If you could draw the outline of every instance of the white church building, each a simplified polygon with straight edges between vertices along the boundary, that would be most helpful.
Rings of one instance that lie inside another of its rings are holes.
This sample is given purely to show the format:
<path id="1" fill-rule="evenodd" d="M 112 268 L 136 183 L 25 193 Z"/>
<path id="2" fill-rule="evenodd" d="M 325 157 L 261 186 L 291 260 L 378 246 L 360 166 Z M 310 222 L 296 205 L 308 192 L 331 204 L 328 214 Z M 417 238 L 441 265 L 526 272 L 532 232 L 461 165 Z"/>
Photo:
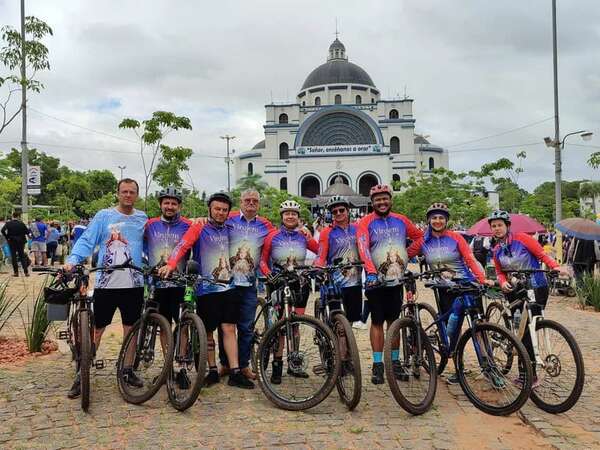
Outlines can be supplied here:
<path id="1" fill-rule="evenodd" d="M 415 134 L 415 120 L 412 109 L 413 99 L 385 100 L 367 72 L 347 59 L 345 46 L 337 39 L 330 45 L 327 61 L 313 70 L 306 78 L 296 98 L 296 103 L 266 105 L 265 139 L 256 144 L 252 149 L 237 154 L 233 160 L 235 181 L 249 174 L 259 174 L 271 186 L 286 190 L 292 194 L 312 198 L 323 193 L 339 175 L 343 182 L 360 194 L 366 195 L 374 184 L 389 184 L 394 180 L 407 180 L 413 171 L 427 172 L 440 167 L 448 168 L 448 151 L 429 142 L 425 137 Z"/>

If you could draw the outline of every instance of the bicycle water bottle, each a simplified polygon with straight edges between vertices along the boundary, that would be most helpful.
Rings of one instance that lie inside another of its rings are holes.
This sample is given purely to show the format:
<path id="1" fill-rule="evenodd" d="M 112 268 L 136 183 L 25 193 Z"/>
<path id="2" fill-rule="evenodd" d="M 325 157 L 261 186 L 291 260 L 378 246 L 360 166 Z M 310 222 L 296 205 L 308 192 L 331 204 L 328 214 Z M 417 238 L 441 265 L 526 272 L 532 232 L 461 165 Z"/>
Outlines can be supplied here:
<path id="1" fill-rule="evenodd" d="M 460 316 L 456 312 L 452 312 L 449 317 L 447 327 L 448 335 L 450 339 L 450 352 L 454 351 L 454 349 L 458 340 L 458 328 L 460 325 Z"/>
<path id="2" fill-rule="evenodd" d="M 513 321 L 514 331 L 517 332 L 519 331 L 522 316 L 521 312 L 518 308 L 513 315 Z"/>

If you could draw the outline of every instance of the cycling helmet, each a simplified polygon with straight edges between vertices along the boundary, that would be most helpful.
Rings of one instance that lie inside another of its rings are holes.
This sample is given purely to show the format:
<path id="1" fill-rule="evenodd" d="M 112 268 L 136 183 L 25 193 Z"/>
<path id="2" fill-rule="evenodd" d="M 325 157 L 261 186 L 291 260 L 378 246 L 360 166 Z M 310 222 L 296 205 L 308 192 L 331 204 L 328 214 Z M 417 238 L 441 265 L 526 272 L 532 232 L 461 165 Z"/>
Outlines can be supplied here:
<path id="1" fill-rule="evenodd" d="M 297 202 L 293 200 L 286 200 L 280 204 L 280 214 L 281 214 L 286 211 L 292 211 L 298 213 L 296 214 L 300 214 L 300 204 Z"/>
<path id="2" fill-rule="evenodd" d="M 165 189 L 162 189 L 158 194 L 158 201 L 161 202 L 163 198 L 173 198 L 177 200 L 180 204 L 182 201 L 182 192 L 174 186 L 170 186 Z"/>
<path id="3" fill-rule="evenodd" d="M 338 195 L 334 195 L 328 200 L 326 204 L 326 208 L 329 210 L 333 209 L 334 206 L 341 205 L 346 206 L 344 207 L 349 208 L 350 204 L 348 200 L 343 196 Z"/>
<path id="4" fill-rule="evenodd" d="M 503 220 L 507 225 L 511 225 L 511 221 L 510 216 L 508 212 L 503 210 L 494 210 L 488 217 L 488 225 L 489 223 L 490 225 L 493 220 Z"/>
<path id="5" fill-rule="evenodd" d="M 214 193 L 209 197 L 207 201 L 207 205 L 210 207 L 211 203 L 216 200 L 219 201 L 223 202 L 228 204 L 231 209 L 232 203 L 232 202 L 231 198 L 228 193 L 223 191 L 219 191 L 219 192 Z"/>
<path id="6" fill-rule="evenodd" d="M 444 215 L 449 220 L 450 214 L 448 207 L 445 203 L 441 203 L 435 202 L 427 209 L 426 216 L 428 220 L 431 216 L 435 214 L 439 214 Z"/>
<path id="7" fill-rule="evenodd" d="M 375 194 L 386 193 L 391 197 L 392 196 L 392 192 L 391 188 L 387 185 L 383 185 L 379 184 L 374 186 L 370 189 L 369 196 L 371 199 Z"/>

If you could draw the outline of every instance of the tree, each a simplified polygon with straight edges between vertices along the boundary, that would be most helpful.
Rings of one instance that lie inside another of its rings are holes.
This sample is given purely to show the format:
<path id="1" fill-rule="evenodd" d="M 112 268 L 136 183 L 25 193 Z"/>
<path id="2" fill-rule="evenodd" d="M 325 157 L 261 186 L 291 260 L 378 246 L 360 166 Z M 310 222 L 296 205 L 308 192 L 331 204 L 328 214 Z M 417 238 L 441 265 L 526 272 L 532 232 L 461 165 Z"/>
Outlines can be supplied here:
<path id="1" fill-rule="evenodd" d="M 532 194 L 527 197 L 523 202 L 520 211 L 534 218 L 545 225 L 551 225 L 554 223 L 555 195 L 555 182 L 544 182 L 535 188 Z M 563 217 L 575 217 L 579 216 L 579 187 L 580 181 L 571 182 L 563 181 L 561 185 L 563 194 L 562 201 Z"/>
<path id="2" fill-rule="evenodd" d="M 185 162 L 191 155 L 191 150 L 178 147 L 177 148 L 184 150 L 189 150 L 189 156 L 184 159 L 182 164 L 181 158 L 188 152 L 180 151 L 175 151 L 162 143 L 164 138 L 172 132 L 181 129 L 192 130 L 190 119 L 184 116 L 178 116 L 171 112 L 161 111 L 155 111 L 150 119 L 146 119 L 141 122 L 135 119 L 129 118 L 124 118 L 118 126 L 122 129 L 132 129 L 140 141 L 140 155 L 145 176 L 144 183 L 144 211 L 147 207 L 148 190 L 155 174 L 155 164 L 159 161 L 164 161 L 167 166 L 171 164 L 170 168 L 185 166 Z"/>
<path id="3" fill-rule="evenodd" d="M 153 174 L 153 180 L 157 182 L 161 187 L 165 188 L 172 185 L 180 188 L 183 183 L 180 172 L 189 170 L 187 163 L 193 152 L 190 148 L 180 147 L 180 146 L 172 148 L 162 144 L 161 149 L 161 156 L 159 161 Z"/>
<path id="4" fill-rule="evenodd" d="M 45 36 L 54 34 L 52 30 L 44 21 L 28 15 L 25 19 L 25 49 L 26 69 L 25 80 L 21 77 L 20 69 L 22 57 L 22 41 L 20 31 L 10 26 L 5 26 L 1 29 L 3 45 L 0 49 L 0 61 L 7 70 L 7 74 L 0 74 L 0 88 L 6 91 L 4 101 L 0 102 L 0 134 L 18 115 L 22 109 L 21 103 L 12 113 L 8 111 L 12 96 L 23 89 L 37 93 L 45 87 L 40 81 L 35 79 L 37 72 L 50 69 L 48 58 L 48 49 L 41 41 Z"/>
<path id="5" fill-rule="evenodd" d="M 579 198 L 585 198 L 587 197 L 592 199 L 592 211 L 594 219 L 598 212 L 596 209 L 596 197 L 600 196 L 600 182 L 588 182 L 581 182 L 579 189 Z M 582 213 L 586 213 L 583 210 Z"/>
<path id="6" fill-rule="evenodd" d="M 240 178 L 237 184 L 237 188 L 241 191 L 248 189 L 254 189 L 260 192 L 264 191 L 268 187 L 268 183 L 263 180 L 260 174 L 254 174 L 248 175 Z"/>
<path id="7" fill-rule="evenodd" d="M 596 169 L 600 168 L 600 152 L 596 152 L 591 154 L 589 160 L 588 158 L 588 163 L 592 168 Z"/>

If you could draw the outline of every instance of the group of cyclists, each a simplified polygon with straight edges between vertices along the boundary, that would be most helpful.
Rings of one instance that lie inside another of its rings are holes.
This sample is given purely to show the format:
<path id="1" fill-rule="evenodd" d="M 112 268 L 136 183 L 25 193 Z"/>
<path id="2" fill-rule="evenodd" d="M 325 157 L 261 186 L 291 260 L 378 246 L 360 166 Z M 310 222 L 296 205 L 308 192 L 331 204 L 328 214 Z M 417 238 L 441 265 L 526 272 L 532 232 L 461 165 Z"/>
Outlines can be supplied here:
<path id="1" fill-rule="evenodd" d="M 318 243 L 305 228 L 300 227 L 300 206 L 295 200 L 287 200 L 280 204 L 281 223 L 278 228 L 259 214 L 260 194 L 251 188 L 241 193 L 240 211 L 232 211 L 232 200 L 228 193 L 218 192 L 208 197 L 208 217 L 190 220 L 181 216 L 182 192 L 171 186 L 158 193 L 161 215 L 151 219 L 133 206 L 140 192 L 136 180 L 126 178 L 119 181 L 117 191 L 118 205 L 97 213 L 74 246 L 65 266 L 66 270 L 84 261 L 99 247 L 98 266 L 111 266 L 129 261 L 140 267 L 144 257 L 150 266 L 163 266 L 157 271 L 164 280 L 156 285 L 155 296 L 161 314 L 170 321 L 176 319 L 184 291 L 166 279 L 175 271 L 182 271 L 189 257 L 198 263 L 203 280 L 196 287 L 196 309 L 206 328 L 208 339 L 208 370 L 204 385 L 216 384 L 226 374 L 230 386 L 252 390 L 256 376 L 250 365 L 253 326 L 257 305 L 257 274 L 262 273 L 269 281 L 278 269 L 304 265 L 308 250 L 317 254 L 314 266 L 325 266 L 341 260 L 348 263 L 362 262 L 364 275 L 359 267 L 343 271 L 338 279 L 345 313 L 350 322 L 360 321 L 364 291 L 371 312 L 370 340 L 372 352 L 372 384 L 384 384 L 384 323 L 388 326 L 400 316 L 404 294 L 403 279 L 409 260 L 420 255 L 431 268 L 448 268 L 458 277 L 493 286 L 462 235 L 449 229 L 450 211 L 445 203 L 433 203 L 426 212 L 426 230 L 419 229 L 409 218 L 392 210 L 392 189 L 386 185 L 376 185 L 369 191 L 373 212 L 352 223 L 350 219 L 350 202 L 342 196 L 334 196 L 326 203 L 334 222 L 321 231 Z M 97 351 L 104 330 L 112 321 L 115 311 L 119 309 L 125 335 L 140 316 L 143 300 L 143 278 L 133 270 L 98 272 L 93 290 L 95 322 L 94 342 Z M 492 255 L 500 287 L 509 297 L 512 287 L 505 275 L 506 271 L 521 269 L 539 269 L 542 262 L 549 268 L 563 271 L 532 237 L 522 233 L 512 233 L 510 217 L 506 211 L 495 210 L 487 217 L 495 240 Z M 548 299 L 548 285 L 543 272 L 531 276 L 538 307 L 543 309 Z M 309 285 L 301 285 L 295 294 L 297 314 L 303 314 L 309 298 Z M 271 383 L 281 383 L 285 363 L 276 356 L 272 361 Z M 440 314 L 450 310 L 454 300 L 451 293 L 439 291 Z M 406 376 L 397 349 L 392 355 L 393 370 L 399 380 Z M 80 395 L 80 379 L 78 374 L 67 396 L 74 399 Z M 137 387 L 143 383 L 130 368 L 126 373 L 127 383 Z M 310 375 L 301 369 L 288 367 L 286 374 L 291 377 L 306 378 Z M 220 369 L 217 365 L 216 340 L 218 340 Z M 447 378 L 449 383 L 456 383 L 455 373 Z"/>

